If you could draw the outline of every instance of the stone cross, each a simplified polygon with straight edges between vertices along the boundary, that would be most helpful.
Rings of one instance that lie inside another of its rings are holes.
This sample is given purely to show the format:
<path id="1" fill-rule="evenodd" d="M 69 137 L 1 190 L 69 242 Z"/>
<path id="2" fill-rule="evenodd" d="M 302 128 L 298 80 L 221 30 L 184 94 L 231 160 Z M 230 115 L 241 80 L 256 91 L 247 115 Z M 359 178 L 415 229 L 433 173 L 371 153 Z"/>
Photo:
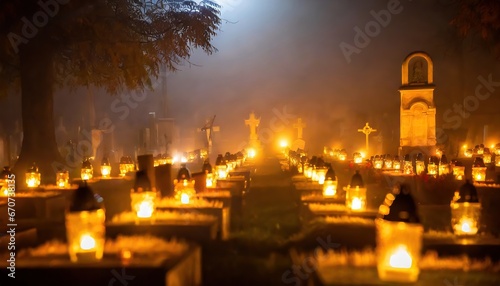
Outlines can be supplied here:
<path id="1" fill-rule="evenodd" d="M 207 119 L 204 127 L 203 127 L 197 130 L 203 132 L 205 132 L 207 141 L 207 151 L 210 155 L 212 148 L 213 143 L 212 136 L 213 132 L 219 132 L 221 127 L 212 125 L 214 124 L 215 116 L 211 119 Z"/>
<path id="2" fill-rule="evenodd" d="M 297 139 L 302 139 L 303 134 L 303 130 L 306 126 L 304 122 L 303 122 L 301 118 L 298 118 L 296 123 L 293 124 L 293 127 L 297 129 Z"/>
<path id="3" fill-rule="evenodd" d="M 369 134 L 373 132 L 377 131 L 377 130 L 370 127 L 368 122 L 367 121 L 365 125 L 362 129 L 358 129 L 358 132 L 362 132 L 366 137 L 366 149 L 365 151 L 368 155 L 369 151 Z"/>
<path id="4" fill-rule="evenodd" d="M 260 119 L 255 118 L 255 114 L 253 112 L 250 114 L 250 118 L 245 120 L 245 125 L 248 125 L 250 128 L 250 140 L 256 140 L 258 139 L 256 130 L 260 122 Z"/>
<path id="5" fill-rule="evenodd" d="M 208 147 L 210 152 L 211 149 L 213 144 L 212 135 L 213 132 L 219 132 L 220 130 L 220 126 L 216 126 L 210 125 L 211 126 L 207 128 L 203 128 L 202 131 L 205 131 L 207 140 Z M 213 125 L 213 122 L 212 123 Z"/>

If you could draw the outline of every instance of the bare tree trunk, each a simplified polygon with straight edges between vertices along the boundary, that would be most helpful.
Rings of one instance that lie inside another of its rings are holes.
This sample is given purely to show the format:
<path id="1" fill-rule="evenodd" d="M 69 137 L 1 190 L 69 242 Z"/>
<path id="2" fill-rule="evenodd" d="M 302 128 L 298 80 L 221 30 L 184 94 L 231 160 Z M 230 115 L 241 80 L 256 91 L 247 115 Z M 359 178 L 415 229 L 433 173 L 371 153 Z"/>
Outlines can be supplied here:
<path id="1" fill-rule="evenodd" d="M 55 134 L 53 104 L 54 67 L 53 64 L 53 51 L 50 41 L 41 37 L 44 35 L 37 35 L 28 43 L 19 50 L 22 97 L 22 118 L 23 140 L 20 155 L 14 169 L 18 182 L 19 186 L 24 186 L 24 175 L 25 171 L 31 164 L 36 163 L 42 175 L 42 183 L 53 183 L 55 180 L 55 171 L 52 166 L 56 162 L 63 162 L 62 158 L 58 150 L 56 140 Z"/>

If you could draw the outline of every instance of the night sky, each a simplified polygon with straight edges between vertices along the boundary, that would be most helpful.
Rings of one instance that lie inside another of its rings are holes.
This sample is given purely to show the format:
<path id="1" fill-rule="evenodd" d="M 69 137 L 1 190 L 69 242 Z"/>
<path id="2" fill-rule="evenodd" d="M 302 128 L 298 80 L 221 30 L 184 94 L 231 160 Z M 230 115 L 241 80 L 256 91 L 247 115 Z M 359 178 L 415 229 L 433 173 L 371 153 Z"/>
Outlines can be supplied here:
<path id="1" fill-rule="evenodd" d="M 437 107 L 436 121 L 439 128 L 452 126 L 459 131 L 468 130 L 464 136 L 473 143 L 482 143 L 484 125 L 489 124 L 487 144 L 500 142 L 500 116 L 497 110 L 500 103 L 500 83 L 492 88 L 491 96 L 485 100 L 480 100 L 478 108 L 459 124 L 449 119 L 456 113 L 448 113 L 448 119 L 444 118 L 444 112 L 463 102 L 464 97 L 474 96 L 479 76 L 500 82 L 500 63 L 478 43 L 469 41 L 460 45 L 448 23 L 452 16 L 446 0 L 438 1 L 345 1 L 323 0 L 306 1 L 294 0 L 225 0 L 220 2 L 226 5 L 222 12 L 224 24 L 214 42 L 219 51 L 211 56 L 196 50 L 189 62 L 167 76 L 166 92 L 158 81 L 156 92 L 148 93 L 145 100 L 138 103 L 123 120 L 111 105 L 116 98 L 95 89 L 96 121 L 105 115 L 110 116 L 117 128 L 117 142 L 124 142 L 127 148 L 136 144 L 139 128 L 146 127 L 148 112 L 154 112 L 163 116 L 162 97 L 168 97 L 168 116 L 174 118 L 179 125 L 182 139 L 178 148 L 199 148 L 200 137 L 195 130 L 202 126 L 207 118 L 217 115 L 215 123 L 221 128 L 214 141 L 217 152 L 235 151 L 243 145 L 249 134 L 244 121 L 253 110 L 261 119 L 260 131 L 265 144 L 276 144 L 276 138 L 297 134 L 291 126 L 295 117 L 302 117 L 307 125 L 304 134 L 307 149 L 312 153 L 320 153 L 324 146 L 343 146 L 351 153 L 364 146 L 364 135 L 355 131 L 367 121 L 382 134 L 384 152 L 395 154 L 399 143 L 399 88 L 401 84 L 401 63 L 408 54 L 415 51 L 426 51 L 434 61 L 435 102 Z M 65 90 L 58 91 L 56 98 L 56 119 L 62 116 L 68 130 L 89 119 L 84 90 Z M 342 43 L 355 46 L 356 27 L 365 31 L 365 26 L 375 20 L 373 14 L 383 15 L 390 5 L 393 11 L 385 24 L 373 31 L 368 43 L 347 58 L 340 47 Z M 1 101 L 13 107 L 11 112 L 19 114 L 18 98 L 12 96 Z M 16 114 L 4 114 L 2 118 L 11 117 Z M 277 119 L 280 124 L 271 126 Z"/>

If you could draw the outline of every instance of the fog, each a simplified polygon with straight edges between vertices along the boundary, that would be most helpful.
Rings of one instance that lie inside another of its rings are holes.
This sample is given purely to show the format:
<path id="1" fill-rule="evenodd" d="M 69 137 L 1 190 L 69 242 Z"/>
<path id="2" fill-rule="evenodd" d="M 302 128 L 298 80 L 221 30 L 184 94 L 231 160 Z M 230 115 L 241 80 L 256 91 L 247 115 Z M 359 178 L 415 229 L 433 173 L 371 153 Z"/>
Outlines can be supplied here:
<path id="1" fill-rule="evenodd" d="M 308 126 L 304 130 L 306 149 L 312 153 L 320 153 L 324 146 L 343 147 L 350 153 L 364 148 L 364 135 L 356 131 L 367 122 L 378 130 L 373 138 L 379 152 L 395 154 L 399 143 L 399 115 L 401 75 L 401 64 L 407 55 L 415 51 L 425 51 L 432 57 L 434 64 L 435 101 L 437 109 L 437 126 L 443 128 L 451 122 L 443 117 L 445 111 L 453 108 L 453 104 L 462 104 L 464 97 L 474 95 L 479 76 L 487 77 L 491 74 L 493 80 L 500 81 L 500 64 L 491 54 L 474 42 L 459 44 L 449 26 L 451 16 L 446 1 L 347 1 L 319 0 L 311 1 L 289 0 L 226 0 L 220 2 L 227 5 L 222 14 L 224 22 L 213 43 L 219 51 L 209 56 L 196 50 L 189 61 L 162 79 L 155 80 L 155 92 L 146 92 L 142 99 L 129 108 L 129 115 L 117 110 L 121 104 L 112 103 L 118 99 L 96 88 L 92 91 L 95 109 L 95 123 L 109 115 L 115 127 L 115 142 L 130 152 L 138 144 L 139 130 L 148 126 L 148 113 L 155 112 L 158 117 L 166 116 L 176 119 L 178 139 L 175 149 L 185 151 L 203 147 L 203 135 L 195 130 L 216 114 L 215 124 L 222 129 L 214 135 L 214 147 L 217 152 L 236 151 L 245 144 L 249 133 L 244 121 L 253 110 L 261 120 L 259 131 L 264 144 L 276 144 L 277 138 L 297 136 L 292 123 L 300 116 Z M 459 124 L 459 129 L 469 130 L 466 140 L 481 144 L 483 125 L 489 124 L 488 144 L 500 142 L 498 106 L 500 92 L 497 88 L 489 99 L 480 102 L 479 107 Z M 90 123 L 87 91 L 83 89 L 57 91 L 55 112 L 56 118 L 61 118 L 70 133 L 79 125 L 99 125 Z M 388 5 L 395 5 L 399 13 L 393 14 L 366 44 L 347 58 L 340 46 L 343 42 L 355 47 L 356 26 L 364 30 L 367 23 L 374 20 L 373 14 L 387 9 Z M 19 116 L 19 98 L 12 96 L 1 101 L 12 106 L 10 113 L 2 115 L 3 122 Z"/>

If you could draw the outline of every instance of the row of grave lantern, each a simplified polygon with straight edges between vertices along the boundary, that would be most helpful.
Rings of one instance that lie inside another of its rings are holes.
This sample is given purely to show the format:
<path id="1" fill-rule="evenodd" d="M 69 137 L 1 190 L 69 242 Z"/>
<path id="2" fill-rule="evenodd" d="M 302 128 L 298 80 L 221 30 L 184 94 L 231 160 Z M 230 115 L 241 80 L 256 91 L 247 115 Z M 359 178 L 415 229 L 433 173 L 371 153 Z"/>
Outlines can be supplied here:
<path id="1" fill-rule="evenodd" d="M 65 216 L 66 230 L 68 245 L 68 252 L 72 262 L 84 262 L 101 260 L 103 256 L 105 237 L 105 215 L 104 208 L 101 197 L 93 193 L 85 180 L 80 187 L 74 192 L 68 209 Z M 157 203 L 159 194 L 151 184 L 145 171 L 140 170 L 136 172 L 134 185 L 130 192 L 131 205 L 131 209 L 134 215 L 136 223 L 149 223 L 154 222 Z M 175 188 L 175 194 L 174 198 L 182 204 L 189 204 L 195 194 L 194 184 L 194 180 L 191 180 L 191 173 L 183 163 L 174 182 Z"/>
<path id="2" fill-rule="evenodd" d="M 324 151 L 323 152 L 325 156 L 328 156 L 334 160 L 336 160 L 345 161 L 347 158 L 347 151 L 344 149 L 333 149 L 328 147 L 324 147 Z"/>
<path id="3" fill-rule="evenodd" d="M 376 231 L 376 243 L 377 269 L 379 278 L 384 281 L 395 282 L 414 282 L 418 280 L 419 272 L 419 262 L 422 246 L 423 227 L 420 223 L 415 202 L 411 196 L 409 186 L 402 185 L 391 193 L 387 194 L 383 204 L 379 208 L 379 214 L 375 221 Z M 476 188 L 468 180 L 456 192 L 450 203 L 451 213 L 451 228 L 456 236 L 472 236 L 478 233 L 479 228 L 481 205 L 479 201 Z M 366 190 L 361 176 L 357 170 L 346 189 L 346 205 L 349 210 L 356 211 L 363 211 L 366 205 Z"/>
<path id="4" fill-rule="evenodd" d="M 495 144 L 497 145 L 492 145 L 491 148 L 485 147 L 485 145 L 483 144 L 476 145 L 474 148 L 471 148 L 467 149 L 465 145 L 464 148 L 464 156 L 470 158 L 474 156 L 485 156 L 485 163 L 489 163 L 488 157 L 491 161 L 491 155 L 494 154 L 498 156 L 500 156 L 500 143 Z"/>
<path id="5" fill-rule="evenodd" d="M 375 222 L 376 228 L 376 239 L 377 267 L 379 278 L 384 281 L 399 282 L 415 282 L 419 275 L 419 262 L 422 245 L 423 228 L 419 221 L 415 203 L 407 186 L 403 185 L 394 192 L 388 194 L 379 209 L 379 215 Z M 476 188 L 468 180 L 459 189 L 451 200 L 450 205 L 452 215 L 450 224 L 455 236 L 471 236 L 478 233 L 479 227 L 481 205 L 478 199 Z M 357 171 L 352 177 L 350 183 L 345 189 L 346 193 L 345 200 L 346 208 L 351 211 L 365 211 L 367 203 L 367 191 L 360 173 Z M 326 164 L 328 168 L 325 182 L 323 186 L 323 197 L 338 197 L 337 187 L 338 182 L 331 165 Z"/>
<path id="6" fill-rule="evenodd" d="M 299 174 L 303 174 L 304 170 L 304 166 L 306 165 L 307 161 L 307 157 L 305 153 L 305 152 L 296 151 L 292 150 L 288 150 L 290 151 L 286 154 L 285 154 L 288 160 L 288 164 L 290 168 L 292 166 L 296 167 L 297 171 Z"/>
<path id="7" fill-rule="evenodd" d="M 393 170 L 400 171 L 407 175 L 416 174 L 420 175 L 426 173 L 431 176 L 438 176 L 446 175 L 451 173 L 457 180 L 461 180 L 465 179 L 465 167 L 462 162 L 456 160 L 448 161 L 446 155 L 442 155 L 439 159 L 437 156 L 431 156 L 426 165 L 423 154 L 419 153 L 414 161 L 415 167 L 413 166 L 413 162 L 409 154 L 405 155 L 402 163 L 398 156 L 392 158 L 388 155 L 377 155 L 371 158 L 371 161 L 374 169 Z M 485 181 L 487 168 L 482 157 L 475 157 L 475 158 L 472 168 L 472 177 L 474 181 Z"/>
<path id="8" fill-rule="evenodd" d="M 34 163 L 26 170 L 25 177 L 26 186 L 31 189 L 40 187 L 41 181 L 41 174 L 36 163 Z M 127 156 L 121 158 L 119 166 L 119 174 L 122 178 L 128 173 L 135 171 L 135 164 L 131 158 Z M 82 163 L 80 174 L 82 181 L 87 181 L 93 179 L 93 167 L 89 159 L 85 158 Z M 65 188 L 69 187 L 70 176 L 68 171 L 60 168 L 56 173 L 56 186 L 60 188 Z M 102 178 L 109 178 L 111 174 L 111 165 L 108 159 L 105 157 L 102 161 L 100 170 Z M 4 172 L 11 172 L 9 166 L 4 167 Z"/>
<path id="9" fill-rule="evenodd" d="M 123 156 L 120 160 L 119 165 L 119 176 L 124 177 L 127 173 L 134 172 L 136 169 L 135 163 L 131 157 L 127 156 Z M 82 163 L 81 170 L 81 180 L 86 181 L 91 180 L 94 176 L 93 166 L 89 158 L 85 158 Z M 103 157 L 101 161 L 100 172 L 102 178 L 109 178 L 111 175 L 111 170 L 112 170 L 110 162 L 107 157 Z M 56 179 L 57 185 L 61 187 L 62 183 L 67 177 L 67 171 L 62 170 L 56 174 L 56 178 L 59 174 L 61 179 Z"/>
<path id="10" fill-rule="evenodd" d="M 230 154 L 228 151 L 225 155 L 219 154 L 216 161 L 216 175 L 213 176 L 211 165 L 209 174 L 206 179 L 211 181 L 206 183 L 209 188 L 210 187 L 215 186 L 215 179 L 226 179 L 229 173 L 237 167 L 241 166 L 245 160 L 245 156 L 240 152 L 236 154 Z M 27 171 L 25 175 L 27 188 L 36 188 L 40 186 L 41 180 L 41 174 L 35 162 L 33 163 Z M 135 172 L 136 166 L 132 158 L 128 156 L 125 156 L 120 159 L 119 168 L 119 174 L 122 178 L 128 173 Z M 92 179 L 94 173 L 93 166 L 89 158 L 85 158 L 81 166 L 81 177 L 82 181 L 88 181 Z M 69 172 L 66 170 L 58 170 L 56 173 L 56 185 L 60 188 L 67 188 L 69 185 Z M 111 174 L 111 165 L 106 157 L 102 159 L 101 168 L 101 174 L 102 178 L 109 178 Z M 4 171 L 10 171 L 10 167 L 4 167 Z M 208 159 L 206 161 L 208 164 Z"/>

